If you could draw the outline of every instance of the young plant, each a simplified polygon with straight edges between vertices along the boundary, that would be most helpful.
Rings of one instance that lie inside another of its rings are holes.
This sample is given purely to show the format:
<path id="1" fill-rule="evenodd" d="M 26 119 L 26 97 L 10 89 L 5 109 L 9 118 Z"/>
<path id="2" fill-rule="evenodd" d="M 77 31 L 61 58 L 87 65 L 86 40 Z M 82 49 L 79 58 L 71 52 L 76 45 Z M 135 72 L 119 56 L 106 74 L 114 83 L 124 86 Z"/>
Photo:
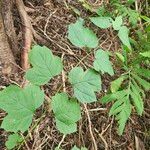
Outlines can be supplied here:
<path id="1" fill-rule="evenodd" d="M 44 100 L 44 92 L 40 89 L 39 85 L 43 85 L 47 83 L 53 77 L 57 75 L 61 72 L 63 66 L 61 62 L 61 59 L 55 56 L 54 57 L 52 53 L 48 48 L 44 47 L 41 47 L 37 45 L 38 46 L 34 46 L 29 55 L 30 61 L 32 65 L 32 68 L 28 70 L 25 76 L 25 78 L 29 80 L 30 82 L 28 85 L 23 88 L 19 87 L 15 85 L 11 85 L 2 91 L 0 93 L 0 109 L 4 110 L 7 114 L 7 115 L 3 120 L 1 127 L 5 130 L 14 134 L 10 135 L 7 142 L 6 143 L 7 148 L 10 149 L 14 148 L 19 142 L 23 141 L 17 133 L 20 132 L 24 133 L 24 132 L 28 130 L 32 122 L 32 120 L 35 110 L 41 106 L 43 104 Z"/>
<path id="2" fill-rule="evenodd" d="M 112 0 L 110 4 L 112 7 L 113 5 L 113 10 L 114 10 L 113 14 L 115 15 L 116 14 L 123 16 L 125 19 L 129 20 L 129 23 L 133 26 L 131 27 L 136 27 L 137 25 L 138 19 L 139 21 L 140 16 L 139 12 L 134 9 L 131 9 L 135 6 L 135 2 L 137 1 L 133 0 L 130 0 L 126 2 L 125 1 L 123 5 L 122 2 L 119 0 Z"/>
<path id="3" fill-rule="evenodd" d="M 15 85 L 11 85 L 0 92 L 0 109 L 3 109 L 7 114 L 2 123 L 1 128 L 14 134 L 9 136 L 8 140 L 6 143 L 7 148 L 10 149 L 14 148 L 17 144 L 23 141 L 23 140 L 18 133 L 21 132 L 23 133 L 28 130 L 31 124 L 34 113 L 44 102 L 44 92 L 40 88 L 40 86 L 47 84 L 51 79 L 60 74 L 63 68 L 63 65 L 60 58 L 53 55 L 50 49 L 36 45 L 34 46 L 29 55 L 29 59 L 32 66 L 25 74 L 25 78 L 29 81 L 28 85 L 22 88 Z M 122 134 L 126 123 L 131 113 L 133 107 L 135 107 L 138 114 L 142 115 L 144 107 L 143 104 L 143 100 L 145 97 L 145 91 L 150 89 L 150 84 L 147 80 L 149 77 L 149 69 L 136 67 L 128 62 L 128 50 L 131 50 L 131 47 L 128 34 L 128 28 L 123 25 L 122 16 L 118 16 L 115 20 L 109 17 L 95 17 L 89 18 L 93 23 L 101 28 L 107 28 L 111 26 L 117 31 L 120 39 L 125 46 L 124 47 L 123 55 L 119 53 L 117 55 L 123 63 L 126 72 L 117 79 L 111 83 L 111 94 L 107 95 L 100 100 L 105 103 L 115 100 L 115 102 L 112 107 L 109 114 L 111 115 L 115 115 L 119 123 L 119 134 Z M 81 112 L 80 103 L 91 103 L 97 101 L 96 92 L 101 92 L 101 75 L 107 72 L 110 76 L 114 76 L 114 70 L 110 61 L 108 52 L 101 49 L 98 49 L 95 53 L 95 59 L 93 63 L 93 67 L 85 70 L 81 67 L 74 67 L 68 74 L 68 79 L 72 86 L 74 92 L 72 97 L 65 93 L 56 93 L 52 98 L 52 109 L 55 115 L 56 127 L 59 131 L 65 135 L 70 134 L 77 131 L 77 123 L 81 118 Z M 93 48 L 98 48 L 98 39 L 95 33 L 90 29 L 84 26 L 84 20 L 80 18 L 74 23 L 69 25 L 68 34 L 68 38 L 72 44 L 80 48 L 88 48 L 89 51 Z M 149 58 L 149 51 L 139 53 L 142 57 Z M 72 149 L 78 149 L 76 146 Z"/>
<path id="4" fill-rule="evenodd" d="M 129 63 L 127 57 L 132 54 L 127 54 L 127 51 L 124 49 L 126 56 L 120 55 L 118 56 L 121 56 L 121 62 L 123 59 L 124 64 L 124 68 L 126 72 L 124 73 L 118 78 L 112 82 L 111 83 L 111 94 L 109 94 L 105 96 L 101 99 L 102 104 L 114 101 L 114 103 L 111 108 L 109 114 L 109 116 L 113 115 L 115 116 L 117 121 L 118 121 L 119 126 L 118 131 L 119 135 L 122 135 L 123 132 L 126 124 L 131 114 L 132 110 L 133 107 L 133 109 L 135 108 L 137 112 L 137 114 L 141 116 L 143 112 L 144 108 L 145 91 L 146 91 L 150 90 L 150 84 L 148 80 L 150 79 L 150 69 L 142 67 L 138 61 L 138 64 L 132 63 L 133 62 L 137 61 L 133 59 L 131 63 L 130 61 Z M 139 56 L 135 57 L 137 59 L 138 57 Z M 146 51 L 146 55 L 147 57 L 147 53 Z M 126 59 L 127 61 L 127 62 L 125 61 Z"/>
<path id="5" fill-rule="evenodd" d="M 100 28 L 105 29 L 106 29 L 112 26 L 114 30 L 118 31 L 118 36 L 124 46 L 125 45 L 130 51 L 131 49 L 131 47 L 129 37 L 129 29 L 125 26 L 123 24 L 122 16 L 119 16 L 114 19 L 116 20 L 114 20 L 110 17 L 103 17 L 97 16 L 99 17 L 91 17 L 90 20 L 91 22 Z"/>
<path id="6" fill-rule="evenodd" d="M 32 120 L 35 110 L 41 106 L 44 100 L 44 92 L 40 90 L 40 88 L 34 85 L 29 85 L 27 86 L 23 89 L 15 85 L 11 85 L 8 87 L 0 92 L 0 108 L 7 112 L 7 116 L 3 119 L 3 121 L 1 125 L 1 128 L 5 129 L 7 131 L 16 133 L 19 131 L 23 132 L 27 131 L 32 122 Z"/>

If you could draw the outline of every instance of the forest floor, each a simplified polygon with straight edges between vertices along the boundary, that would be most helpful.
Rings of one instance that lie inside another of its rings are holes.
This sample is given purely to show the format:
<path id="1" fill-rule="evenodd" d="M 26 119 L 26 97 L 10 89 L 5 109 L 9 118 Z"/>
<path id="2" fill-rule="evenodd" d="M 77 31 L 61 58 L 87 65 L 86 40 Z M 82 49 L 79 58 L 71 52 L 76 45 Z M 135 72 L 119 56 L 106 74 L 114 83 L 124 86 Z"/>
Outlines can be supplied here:
<path id="1" fill-rule="evenodd" d="M 65 83 L 65 88 L 68 93 L 73 93 L 66 78 L 67 70 L 71 70 L 72 66 L 81 66 L 86 68 L 92 65 L 94 57 L 94 50 L 88 53 L 83 48 L 82 50 L 75 47 L 68 41 L 67 36 L 68 25 L 75 22 L 78 16 L 71 8 L 77 8 L 80 12 L 80 17 L 87 18 L 93 14 L 82 6 L 81 3 L 75 0 L 67 0 L 69 1 L 61 0 L 23 0 L 32 25 L 36 33 L 40 36 L 40 40 L 34 39 L 33 44 L 47 45 L 46 46 L 51 49 L 54 54 L 62 58 L 64 66 L 64 74 L 59 76 L 58 76 L 45 86 L 43 88 L 48 97 L 52 97 L 58 90 L 63 92 L 62 82 Z M 88 104 L 88 109 L 90 114 L 91 124 L 98 149 L 99 150 L 144 150 L 144 149 L 149 150 L 150 148 L 150 98 L 147 98 L 145 104 L 145 113 L 140 117 L 134 112 L 126 125 L 125 131 L 121 137 L 117 133 L 117 123 L 113 117 L 109 117 L 108 114 L 111 104 L 103 105 L 99 102 Z M 34 117 L 32 125 L 28 133 L 24 137 L 26 138 L 25 142 L 16 149 L 33 150 L 54 150 L 56 146 L 60 143 L 62 136 L 56 128 L 53 114 L 48 106 L 48 102 L 46 101 L 37 111 Z M 74 145 L 81 146 L 85 146 L 88 150 L 92 150 L 92 142 L 89 130 L 89 124 L 87 116 L 83 110 L 82 118 L 78 124 L 78 131 L 75 133 L 67 136 L 61 146 L 65 150 L 70 150 Z M 111 30 L 100 30 L 96 28 L 90 23 L 85 24 L 91 27 L 97 35 L 101 44 L 98 46 L 113 53 L 120 51 L 120 42 L 116 34 Z M 11 78 L 3 77 L 1 80 L 0 87 L 2 88 L 12 83 L 22 85 L 23 80 L 21 75 L 25 73 L 20 69 L 19 73 Z M 18 12 L 14 9 L 15 26 L 17 34 L 17 40 L 19 43 L 19 49 L 22 49 L 23 45 L 22 32 L 22 24 Z M 103 88 L 100 95 L 97 95 L 99 99 L 109 90 L 110 82 L 114 80 L 117 77 L 111 77 L 106 75 L 102 78 L 103 84 Z M 0 150 L 5 149 L 5 142 L 8 135 L 5 131 L 0 129 Z M 118 66 L 116 58 L 112 58 L 113 65 L 118 77 L 122 70 Z M 101 5 L 101 1 L 97 1 L 95 4 L 90 0 L 91 4 L 93 3 L 93 8 L 95 9 Z M 5 115 L 4 111 L 0 111 L 0 123 Z M 16 59 L 18 66 L 20 66 L 20 53 L 18 53 L 18 57 Z M 103 2 L 107 4 L 108 2 Z"/>

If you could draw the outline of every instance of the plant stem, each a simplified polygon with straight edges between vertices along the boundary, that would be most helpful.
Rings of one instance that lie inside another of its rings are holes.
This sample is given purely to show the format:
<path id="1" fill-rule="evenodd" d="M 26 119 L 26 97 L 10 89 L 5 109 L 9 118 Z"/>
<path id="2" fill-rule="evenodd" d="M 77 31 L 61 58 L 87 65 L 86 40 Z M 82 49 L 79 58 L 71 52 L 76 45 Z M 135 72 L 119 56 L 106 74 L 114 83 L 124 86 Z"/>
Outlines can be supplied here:
<path id="1" fill-rule="evenodd" d="M 61 140 L 58 145 L 58 149 L 59 149 L 64 140 L 66 136 L 67 135 L 63 135 L 62 139 Z"/>

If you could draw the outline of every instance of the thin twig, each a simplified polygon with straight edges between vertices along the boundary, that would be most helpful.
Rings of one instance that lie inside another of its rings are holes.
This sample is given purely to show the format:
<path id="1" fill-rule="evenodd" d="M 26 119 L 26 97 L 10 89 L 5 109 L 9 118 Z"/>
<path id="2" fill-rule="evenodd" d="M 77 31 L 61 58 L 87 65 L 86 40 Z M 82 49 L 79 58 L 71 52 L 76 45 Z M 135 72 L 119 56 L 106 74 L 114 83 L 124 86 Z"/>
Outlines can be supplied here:
<path id="1" fill-rule="evenodd" d="M 92 129 L 92 125 L 90 117 L 89 112 L 87 108 L 86 104 L 83 104 L 85 109 L 85 111 L 87 115 L 88 119 L 89 127 L 90 134 L 93 142 L 94 148 L 94 150 L 97 150 L 97 146 L 96 141 L 93 134 Z"/>
<path id="2" fill-rule="evenodd" d="M 22 133 L 20 133 L 21 137 L 22 135 L 23 141 L 27 149 L 27 150 L 31 150 L 30 149 L 27 143 L 25 138 L 24 137 Z"/>
<path id="3" fill-rule="evenodd" d="M 108 129 L 111 125 L 111 123 L 103 130 L 102 131 L 102 132 L 98 134 L 99 136 L 103 142 L 105 146 L 105 150 L 108 150 L 108 144 L 103 136 L 103 135 Z M 94 130 L 98 133 L 98 130 L 96 129 Z"/>
<path id="4" fill-rule="evenodd" d="M 65 72 L 66 71 L 62 70 L 62 76 L 63 88 L 63 92 L 66 92 L 66 84 L 65 86 L 66 80 Z M 61 58 L 62 62 L 65 54 L 65 53 L 63 53 Z"/>
<path id="5" fill-rule="evenodd" d="M 50 14 L 47 19 L 46 22 L 44 29 L 44 34 L 46 34 L 47 30 L 47 28 L 49 21 L 53 14 L 55 14 L 57 12 L 57 8 L 56 10 L 51 13 L 50 11 Z"/>
<path id="6" fill-rule="evenodd" d="M 89 112 L 98 111 L 106 111 L 108 109 L 106 108 L 96 108 L 94 109 L 89 109 Z"/>
<path id="7" fill-rule="evenodd" d="M 66 136 L 67 135 L 63 135 L 62 139 L 61 140 L 58 145 L 58 149 L 59 149 L 64 140 Z"/>

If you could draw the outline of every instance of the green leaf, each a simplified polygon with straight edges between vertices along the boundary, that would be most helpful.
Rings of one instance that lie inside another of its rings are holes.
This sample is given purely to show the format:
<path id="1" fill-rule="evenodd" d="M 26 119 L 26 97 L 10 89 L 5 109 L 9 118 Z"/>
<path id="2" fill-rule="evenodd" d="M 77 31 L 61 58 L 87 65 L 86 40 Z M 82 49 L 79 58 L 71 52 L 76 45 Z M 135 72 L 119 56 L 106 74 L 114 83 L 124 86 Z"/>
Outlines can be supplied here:
<path id="1" fill-rule="evenodd" d="M 118 99 L 122 99 L 126 94 L 126 90 L 121 90 L 123 91 L 118 91 L 114 93 L 110 94 L 105 95 L 107 96 L 102 97 L 101 102 L 104 104 L 112 101 Z"/>
<path id="2" fill-rule="evenodd" d="M 117 16 L 119 17 L 116 17 L 115 21 L 112 22 L 112 23 L 114 30 L 120 30 L 121 27 L 123 23 L 122 16 Z"/>
<path id="3" fill-rule="evenodd" d="M 131 5 L 136 1 L 134 0 L 128 0 L 127 3 L 127 4 Z"/>
<path id="4" fill-rule="evenodd" d="M 128 97 L 125 97 L 121 99 L 117 99 L 119 100 L 115 102 L 112 107 L 109 114 L 111 117 L 111 115 L 115 115 L 116 120 L 118 120 L 119 127 L 118 130 L 119 135 L 122 135 L 123 132 L 127 121 L 130 116 L 131 112 L 131 105 L 128 99 L 126 98 Z"/>
<path id="5" fill-rule="evenodd" d="M 88 28 L 86 28 L 83 26 L 84 22 L 84 20 L 80 18 L 75 22 L 77 23 L 71 24 L 69 25 L 68 34 L 68 38 L 72 44 L 80 48 L 86 47 L 90 48 L 94 48 L 98 46 L 98 39 L 94 33 L 93 31 Z"/>
<path id="6" fill-rule="evenodd" d="M 148 69 L 143 68 L 139 68 L 135 70 L 137 74 L 146 78 L 150 78 L 150 70 Z"/>
<path id="7" fill-rule="evenodd" d="M 140 94 L 140 96 L 141 94 L 144 99 L 145 97 L 145 93 L 143 89 L 139 86 L 135 80 L 135 79 L 132 78 L 132 83 L 136 89 Z"/>
<path id="8" fill-rule="evenodd" d="M 125 78 L 124 76 L 120 76 L 119 78 L 111 82 L 111 92 L 114 93 L 118 91 L 121 85 Z"/>
<path id="9" fill-rule="evenodd" d="M 142 53 L 139 54 L 144 57 L 150 58 L 150 50 Z"/>
<path id="10" fill-rule="evenodd" d="M 70 150 L 80 150 L 76 145 Z"/>
<path id="11" fill-rule="evenodd" d="M 125 100 L 125 97 L 121 97 L 123 98 L 119 99 L 116 101 L 115 102 L 111 108 L 109 112 L 109 116 L 113 115 L 117 115 L 121 110 L 122 112 L 122 106 Z M 125 94 L 125 96 L 126 96 L 126 95 Z"/>
<path id="12" fill-rule="evenodd" d="M 41 91 L 39 87 L 32 85 L 28 85 L 30 86 L 25 87 L 25 89 L 22 89 L 16 86 L 10 86 L 8 87 L 4 90 L 0 92 L 0 108 L 7 112 L 8 114 L 4 119 L 2 123 L 1 128 L 3 128 L 7 131 L 14 132 L 20 131 L 25 132 L 29 127 L 32 121 L 32 118 L 35 110 L 41 106 L 44 100 L 44 95 L 43 91 Z"/>
<path id="13" fill-rule="evenodd" d="M 122 47 L 122 53 L 124 58 L 124 62 L 125 66 L 128 66 L 128 52 L 132 52 L 127 50 L 130 50 L 124 45 L 120 46 Z"/>
<path id="14" fill-rule="evenodd" d="M 81 117 L 80 105 L 78 104 L 76 100 L 72 99 L 69 100 L 67 94 L 63 93 L 59 93 L 61 94 L 56 94 L 56 95 L 52 97 L 52 108 L 54 112 L 56 118 L 62 122 L 64 122 L 66 124 L 71 124 L 77 122 Z"/>
<path id="15" fill-rule="evenodd" d="M 108 17 L 91 17 L 90 19 L 92 23 L 93 23 L 97 26 L 103 29 L 109 28 L 112 24 L 112 20 L 113 22 L 112 18 Z"/>
<path id="16" fill-rule="evenodd" d="M 131 104 L 129 102 L 125 102 L 122 106 L 121 108 L 122 108 L 120 112 L 116 117 L 116 118 L 118 121 L 119 126 L 118 131 L 119 135 L 122 135 L 125 127 L 126 123 L 128 120 L 131 114 L 131 109 L 132 111 L 131 106 Z"/>
<path id="17" fill-rule="evenodd" d="M 45 84 L 52 78 L 60 73 L 61 73 L 63 66 L 59 57 L 53 55 L 51 51 L 47 47 L 43 46 L 43 47 L 37 45 L 35 46 L 34 46 L 29 54 L 30 63 L 32 64 L 33 68 L 29 69 L 26 74 L 25 76 L 27 80 L 28 80 L 32 83 L 37 85 L 41 85 Z"/>
<path id="18" fill-rule="evenodd" d="M 70 124 L 66 124 L 63 122 L 62 122 L 56 118 L 55 117 L 56 122 L 56 126 L 58 130 L 62 133 L 66 135 L 69 134 L 73 133 L 77 131 L 77 124 L 76 123 Z"/>
<path id="19" fill-rule="evenodd" d="M 142 115 L 144 108 L 143 100 L 142 99 L 140 95 L 140 91 L 138 91 L 136 87 L 132 84 L 131 85 L 131 94 L 130 94 L 134 103 L 135 106 L 138 114 L 141 115 Z"/>
<path id="20" fill-rule="evenodd" d="M 125 60 L 124 56 L 120 53 L 116 52 L 116 55 L 124 64 Z"/>
<path id="21" fill-rule="evenodd" d="M 104 16 L 106 12 L 106 10 L 104 6 L 99 7 L 96 11 L 96 13 L 100 16 Z"/>
<path id="22" fill-rule="evenodd" d="M 136 25 L 139 17 L 139 13 L 137 11 L 130 9 L 128 10 L 129 12 L 128 13 L 129 17 L 129 21 L 134 27 Z"/>
<path id="23" fill-rule="evenodd" d="M 12 149 L 18 144 L 23 141 L 22 137 L 16 133 L 16 134 L 9 135 L 8 139 L 5 144 L 7 148 L 8 149 Z"/>
<path id="24" fill-rule="evenodd" d="M 74 94 L 75 96 L 80 102 L 85 103 L 89 103 L 93 102 L 97 100 L 96 97 L 95 92 L 97 92 L 101 90 L 101 79 L 98 73 L 97 73 L 93 70 L 92 69 L 88 69 L 88 70 L 84 72 L 82 68 L 80 67 L 76 67 L 72 69 L 69 74 L 69 80 L 72 85 L 74 89 Z"/>
<path id="25" fill-rule="evenodd" d="M 131 48 L 131 47 L 129 39 L 129 30 L 126 26 L 122 26 L 119 31 L 118 36 L 123 44 L 129 48 L 130 50 Z"/>
<path id="26" fill-rule="evenodd" d="M 143 15 L 139 16 L 145 21 L 148 23 L 150 23 L 150 18 L 146 16 L 141 16 Z"/>
<path id="27" fill-rule="evenodd" d="M 150 83 L 147 81 L 143 79 L 137 75 L 136 74 L 132 74 L 132 75 L 143 88 L 148 91 L 149 89 L 150 91 Z"/>
<path id="28" fill-rule="evenodd" d="M 114 115 L 115 115 L 116 120 L 118 120 L 119 127 L 118 130 L 119 135 L 122 135 L 123 131 L 125 127 L 125 125 L 131 113 L 131 107 L 130 100 L 128 98 L 128 94 L 130 94 L 128 90 L 121 90 L 123 91 L 118 91 L 114 93 L 107 95 L 101 99 L 102 103 L 112 102 L 110 101 L 115 100 L 115 102 L 111 108 L 109 114 L 109 116 Z"/>
<path id="29" fill-rule="evenodd" d="M 63 93 L 59 93 L 61 94 L 56 94 L 56 95 L 52 97 L 52 108 L 55 115 L 56 121 L 56 125 L 59 131 L 64 134 L 69 134 L 75 132 L 77 128 L 76 122 L 79 120 L 80 120 L 81 116 L 80 106 L 77 102 L 76 100 L 72 99 L 69 100 L 67 94 Z"/>
<path id="30" fill-rule="evenodd" d="M 75 145 L 71 150 L 86 150 L 88 149 L 84 147 L 80 147 L 82 148 L 80 149 Z"/>
<path id="31" fill-rule="evenodd" d="M 114 75 L 113 67 L 112 66 L 111 62 L 109 60 L 109 56 L 107 52 L 102 50 L 103 49 L 99 49 L 96 53 L 95 56 L 96 60 L 95 58 L 94 65 L 94 69 L 99 72 L 100 72 L 101 70 L 102 74 L 107 73 L 112 76 L 113 75 Z"/>

